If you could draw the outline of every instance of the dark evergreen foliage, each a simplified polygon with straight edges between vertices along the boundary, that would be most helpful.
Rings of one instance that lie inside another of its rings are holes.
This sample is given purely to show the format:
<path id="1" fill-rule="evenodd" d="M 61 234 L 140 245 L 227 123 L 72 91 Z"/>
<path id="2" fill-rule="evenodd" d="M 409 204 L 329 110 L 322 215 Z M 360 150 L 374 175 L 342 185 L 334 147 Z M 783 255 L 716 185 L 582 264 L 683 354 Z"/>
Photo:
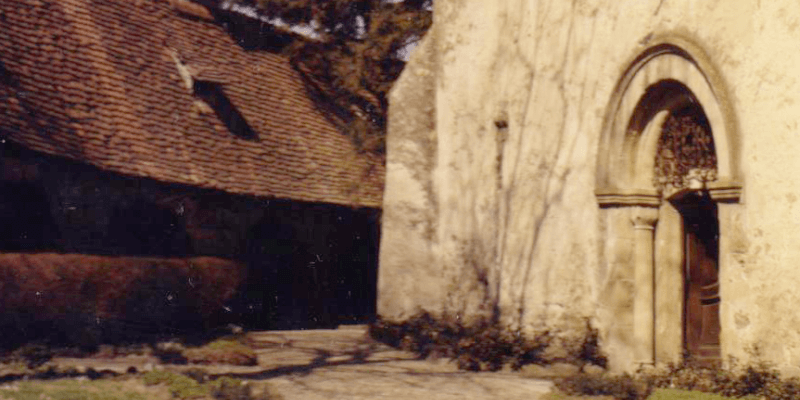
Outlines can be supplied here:
<path id="1" fill-rule="evenodd" d="M 290 25 L 307 25 L 315 27 L 318 38 L 298 38 L 282 50 L 291 57 L 294 67 L 304 76 L 312 96 L 324 105 L 329 114 L 351 136 L 360 150 L 381 155 L 386 151 L 384 141 L 388 103 L 388 92 L 404 67 L 403 51 L 408 45 L 420 40 L 432 23 L 432 0 L 407 0 L 399 2 L 388 2 L 384 0 L 239 0 L 241 4 L 258 6 L 263 14 L 269 18 L 278 18 Z"/>

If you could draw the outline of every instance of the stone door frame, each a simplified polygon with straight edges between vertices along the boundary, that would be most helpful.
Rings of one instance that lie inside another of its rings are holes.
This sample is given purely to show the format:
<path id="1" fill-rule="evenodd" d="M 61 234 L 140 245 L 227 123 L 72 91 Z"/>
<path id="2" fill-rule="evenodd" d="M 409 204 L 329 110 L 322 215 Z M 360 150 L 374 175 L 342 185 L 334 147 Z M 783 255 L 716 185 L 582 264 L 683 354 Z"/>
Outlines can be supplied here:
<path id="1" fill-rule="evenodd" d="M 684 190 L 668 199 L 681 212 L 683 223 L 683 280 L 684 284 L 683 325 L 683 343 L 686 356 L 703 365 L 712 366 L 719 364 L 719 314 L 719 292 L 714 290 L 719 288 L 718 222 L 717 203 L 710 198 L 704 190 Z M 702 288 L 694 278 L 707 282 L 712 273 L 716 282 L 702 290 L 697 289 Z M 708 260 L 712 260 L 716 271 L 704 270 L 699 262 L 706 261 L 702 265 L 709 266 Z M 703 221 L 692 229 L 687 228 L 692 222 L 696 223 Z M 690 295 L 694 297 L 693 305 L 688 304 Z M 694 293 L 690 293 L 688 285 L 694 286 Z M 711 303 L 703 304 L 704 294 L 706 300 L 711 300 Z M 689 247 L 694 247 L 695 251 L 691 256 Z M 710 235 L 716 232 L 716 240 Z M 707 320 L 708 316 L 717 322 Z M 700 248 L 703 252 L 696 252 Z M 706 247 L 710 245 L 714 248 Z"/>
<path id="2" fill-rule="evenodd" d="M 683 355 L 683 333 L 682 218 L 679 212 L 654 186 L 655 154 L 662 127 L 670 112 L 691 103 L 699 105 L 709 121 L 717 154 L 717 179 L 703 186 L 717 204 L 720 233 L 720 281 L 724 283 L 724 270 L 732 263 L 731 255 L 737 251 L 734 238 L 741 236 L 742 188 L 741 144 L 736 121 L 723 80 L 700 47 L 682 37 L 667 35 L 650 40 L 653 45 L 632 59 L 615 89 L 608 106 L 599 146 L 596 181 L 596 198 L 601 209 L 606 269 L 619 271 L 630 280 L 634 293 L 620 304 L 605 304 L 609 315 L 618 315 L 620 327 L 609 330 L 607 340 L 625 344 L 629 349 L 628 361 L 622 360 L 616 363 L 622 369 L 634 369 L 642 366 L 681 361 Z M 725 288 L 723 283 L 719 291 L 723 301 L 720 313 L 722 331 L 720 339 L 723 357 L 725 353 L 725 326 L 728 319 L 724 309 Z"/>

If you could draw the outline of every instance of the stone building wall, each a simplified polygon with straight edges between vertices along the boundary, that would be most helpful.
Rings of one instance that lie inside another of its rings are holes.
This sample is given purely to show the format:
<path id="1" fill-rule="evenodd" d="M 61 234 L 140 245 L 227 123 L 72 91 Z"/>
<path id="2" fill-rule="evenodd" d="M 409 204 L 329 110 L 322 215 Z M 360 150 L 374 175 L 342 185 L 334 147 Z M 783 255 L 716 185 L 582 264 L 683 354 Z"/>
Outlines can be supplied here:
<path id="1" fill-rule="evenodd" d="M 614 368 L 630 369 L 633 356 L 633 298 L 636 287 L 631 270 L 620 267 L 634 257 L 633 228 L 627 210 L 619 208 L 600 209 L 595 192 L 602 132 L 620 81 L 639 56 L 660 43 L 689 47 L 716 98 L 722 98 L 730 134 L 741 144 L 730 149 L 741 168 L 741 195 L 736 206 L 722 209 L 719 223 L 737 226 L 720 234 L 722 357 L 734 356 L 744 363 L 762 359 L 774 362 L 787 372 L 800 373 L 800 336 L 796 328 L 800 319 L 796 307 L 800 277 L 795 264 L 800 254 L 797 218 L 800 183 L 792 173 L 800 168 L 798 129 L 800 113 L 797 46 L 800 42 L 800 6 L 790 2 L 720 1 L 499 1 L 437 0 L 434 24 L 392 93 L 379 291 L 379 314 L 399 320 L 421 309 L 477 315 L 498 305 L 504 324 L 530 331 L 545 327 L 574 331 L 589 317 L 599 329 Z"/>

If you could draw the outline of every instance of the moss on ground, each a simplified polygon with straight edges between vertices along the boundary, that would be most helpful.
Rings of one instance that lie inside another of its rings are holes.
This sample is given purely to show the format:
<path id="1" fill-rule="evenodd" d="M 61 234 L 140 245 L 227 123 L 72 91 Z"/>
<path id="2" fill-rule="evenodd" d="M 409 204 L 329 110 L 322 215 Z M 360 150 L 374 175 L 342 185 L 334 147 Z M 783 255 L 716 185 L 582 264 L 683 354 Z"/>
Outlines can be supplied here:
<path id="1" fill-rule="evenodd" d="M 733 398 L 735 397 L 727 397 L 720 395 L 695 391 L 691 391 L 675 389 L 656 389 L 652 395 L 648 397 L 648 400 L 722 400 L 745 399 L 758 399 L 758 397 L 753 396 Z"/>
<path id="2" fill-rule="evenodd" d="M 0 385 L 0 399 L 7 400 L 172 400 L 202 400 L 283 400 L 282 396 L 274 391 L 269 385 L 258 385 L 263 389 L 256 393 L 252 384 L 228 377 L 209 379 L 207 374 L 200 370 L 191 370 L 184 374 L 161 370 L 156 370 L 140 375 L 131 375 L 115 378 L 91 380 L 85 378 L 73 379 L 33 380 L 12 382 Z"/>
<path id="3" fill-rule="evenodd" d="M 269 386 L 265 387 L 265 391 L 259 395 L 254 395 L 251 384 L 239 380 L 227 377 L 222 377 L 212 380 L 206 380 L 207 376 L 195 370 L 184 374 L 160 370 L 147 372 L 143 376 L 143 382 L 149 386 L 160 385 L 167 388 L 173 398 L 182 400 L 211 398 L 223 400 L 282 400 L 282 396 L 270 390 Z"/>
<path id="4" fill-rule="evenodd" d="M 694 399 L 711 400 L 732 399 L 795 400 L 800 398 L 800 380 L 796 377 L 781 377 L 779 372 L 772 367 L 763 364 L 730 370 L 715 368 L 708 368 L 689 363 L 681 365 L 671 365 L 666 368 L 632 375 L 628 374 L 615 375 L 606 373 L 596 374 L 579 373 L 555 380 L 556 386 L 561 393 L 573 396 L 611 396 L 617 400 L 672 399 Z"/>
<path id="5" fill-rule="evenodd" d="M 543 397 L 543 400 L 614 400 L 613 396 L 587 396 L 569 395 L 556 390 L 550 393 L 549 393 Z"/>
<path id="6" fill-rule="evenodd" d="M 148 400 L 165 400 L 170 399 L 169 393 L 157 389 L 149 390 L 133 380 L 112 380 L 94 381 L 71 379 L 48 381 L 30 381 L 11 383 L 0 386 L 0 398 L 11 400 Z"/>
<path id="7" fill-rule="evenodd" d="M 181 399 L 191 399 L 207 397 L 211 394 L 208 388 L 195 380 L 187 376 L 166 371 L 159 370 L 147 372 L 143 376 L 143 382 L 149 386 L 159 385 L 163 384 L 168 390 L 174 398 Z"/>
<path id="8" fill-rule="evenodd" d="M 241 342 L 238 338 L 231 337 L 216 340 L 199 347 L 186 349 L 183 353 L 189 363 L 196 364 L 224 364 L 250 366 L 257 365 L 257 356 L 253 349 Z"/>
<path id="9" fill-rule="evenodd" d="M 692 391 L 676 389 L 656 389 L 646 400 L 755 400 L 759 398 L 754 396 L 742 397 L 728 397 L 716 394 L 707 393 L 698 391 Z M 544 396 L 544 400 L 614 400 L 614 396 L 598 396 L 576 395 L 569 395 L 557 390 Z"/>

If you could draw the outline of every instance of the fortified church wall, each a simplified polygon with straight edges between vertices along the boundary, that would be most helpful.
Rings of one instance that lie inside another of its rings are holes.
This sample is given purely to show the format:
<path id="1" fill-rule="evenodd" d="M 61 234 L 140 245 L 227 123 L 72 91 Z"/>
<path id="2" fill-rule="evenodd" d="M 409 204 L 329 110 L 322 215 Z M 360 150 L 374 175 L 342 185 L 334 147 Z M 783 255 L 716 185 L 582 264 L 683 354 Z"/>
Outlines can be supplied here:
<path id="1" fill-rule="evenodd" d="M 787 373 L 800 374 L 800 267 L 800 178 L 800 139 L 800 4 L 787 1 L 608 1 L 512 0 L 498 1 L 436 0 L 434 24 L 392 92 L 379 283 L 379 315 L 399 321 L 421 310 L 473 318 L 499 308 L 502 323 L 530 332 L 547 327 L 567 332 L 581 329 L 588 317 L 599 330 L 613 369 L 634 369 L 639 363 L 678 361 L 683 343 L 683 264 L 680 213 L 653 184 L 654 155 L 665 113 L 673 107 L 698 105 L 708 119 L 716 150 L 717 178 L 705 184 L 715 204 L 719 227 L 719 339 L 723 363 L 732 355 L 741 362 L 772 361 Z"/>

